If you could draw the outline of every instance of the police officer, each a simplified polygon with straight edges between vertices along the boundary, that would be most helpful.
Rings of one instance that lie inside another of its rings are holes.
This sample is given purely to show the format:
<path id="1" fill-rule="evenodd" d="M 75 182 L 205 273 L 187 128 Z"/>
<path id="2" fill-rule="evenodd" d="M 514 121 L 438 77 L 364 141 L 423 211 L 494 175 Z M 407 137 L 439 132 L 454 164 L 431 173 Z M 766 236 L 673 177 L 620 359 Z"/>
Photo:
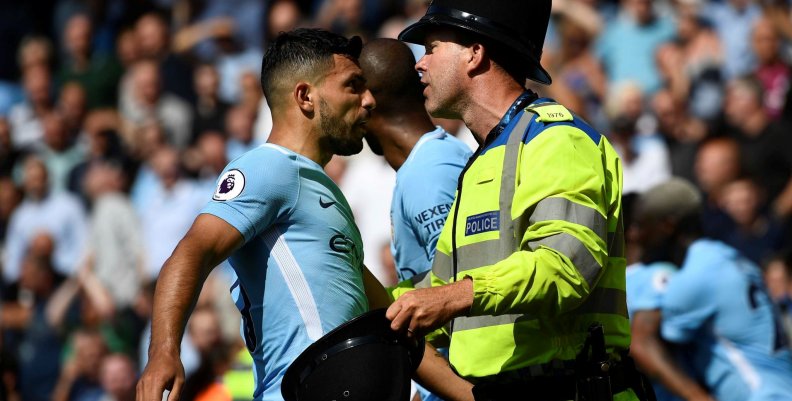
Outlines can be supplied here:
<path id="1" fill-rule="evenodd" d="M 526 79 L 549 85 L 552 79 L 539 63 L 551 7 L 551 0 L 521 1 L 435 0 L 423 18 L 400 33 L 400 40 L 425 45 L 426 53 L 415 66 L 422 76 L 426 109 L 435 117 L 462 119 L 481 145 L 460 174 L 455 202 L 439 239 L 431 274 L 416 276 L 393 292 L 398 298 L 386 312 L 392 328 L 420 336 L 445 325 L 450 337 L 450 362 L 459 374 L 477 384 L 473 391 L 478 400 L 516 399 L 517 394 L 542 400 L 597 399 L 637 400 L 631 385 L 632 372 L 625 356 L 631 339 L 625 299 L 625 264 L 621 215 L 621 165 L 609 141 L 563 106 L 525 89 Z M 597 322 L 605 330 L 588 335 Z"/>

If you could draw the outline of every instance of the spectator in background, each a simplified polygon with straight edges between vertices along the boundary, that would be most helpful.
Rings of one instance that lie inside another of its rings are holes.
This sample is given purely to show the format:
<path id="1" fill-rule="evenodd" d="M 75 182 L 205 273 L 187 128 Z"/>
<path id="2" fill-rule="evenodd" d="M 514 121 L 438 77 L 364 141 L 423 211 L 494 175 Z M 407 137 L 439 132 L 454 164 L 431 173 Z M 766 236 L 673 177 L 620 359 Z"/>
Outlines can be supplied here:
<path id="1" fill-rule="evenodd" d="M 9 120 L 11 124 L 13 137 L 11 142 L 19 149 L 28 149 L 37 146 L 42 138 L 42 119 L 54 109 L 54 102 L 51 93 L 51 75 L 47 66 L 36 63 L 23 71 L 23 85 L 25 92 L 25 102 L 18 104 L 12 108 L 9 114 Z"/>
<path id="2" fill-rule="evenodd" d="M 731 182 L 724 187 L 720 197 L 720 203 L 723 209 L 735 224 L 730 231 L 723 233 L 725 242 L 738 250 L 743 255 L 758 265 L 763 262 L 782 247 L 785 233 L 784 225 L 773 215 L 768 213 L 762 208 L 764 195 L 760 186 L 752 178 L 744 177 Z"/>
<path id="3" fill-rule="evenodd" d="M 103 392 L 103 395 L 99 401 L 135 401 L 135 387 L 137 379 L 137 369 L 134 362 L 128 355 L 117 353 L 108 355 L 102 360 L 100 370 L 100 381 Z"/>
<path id="4" fill-rule="evenodd" d="M 787 250 L 786 252 L 778 254 L 769 260 L 764 269 L 764 279 L 769 294 L 781 312 L 781 319 L 791 344 L 792 342 L 792 260 L 790 260 L 791 253 Z"/>
<path id="5" fill-rule="evenodd" d="M 120 162 L 125 159 L 125 154 L 122 150 L 119 135 L 114 129 L 93 122 L 86 125 L 85 135 L 86 147 L 86 154 L 84 160 L 73 168 L 69 174 L 68 185 L 69 191 L 80 196 L 87 207 L 89 204 L 89 196 L 85 191 L 83 186 L 86 173 L 94 164 L 114 159 Z M 88 121 L 96 121 L 97 118 L 102 118 L 93 113 Z M 126 191 L 130 182 L 126 182 L 126 186 L 122 190 Z"/>
<path id="6" fill-rule="evenodd" d="M 704 234 L 715 239 L 724 239 L 726 233 L 734 230 L 734 222 L 721 207 L 720 201 L 724 188 L 731 182 L 741 176 L 741 164 L 740 149 L 738 143 L 730 138 L 714 138 L 702 142 L 696 155 L 695 168 L 696 181 L 703 195 L 702 208 L 702 224 Z"/>
<path id="7" fill-rule="evenodd" d="M 19 68 L 23 73 L 32 67 L 45 67 L 48 71 L 54 64 L 54 60 L 53 47 L 51 42 L 47 37 L 43 36 L 31 35 L 22 39 L 18 49 L 17 60 Z"/>
<path id="8" fill-rule="evenodd" d="M 6 234 L 10 218 L 16 208 L 22 200 L 22 196 L 21 192 L 10 177 L 0 175 L 0 254 L 5 247 Z M 0 283 L 0 288 L 3 288 L 2 283 Z"/>
<path id="9" fill-rule="evenodd" d="M 707 25 L 702 17 L 699 3 L 695 0 L 680 1 L 677 7 L 678 20 L 675 40 L 662 45 L 658 50 L 657 55 L 658 68 L 674 100 L 686 106 L 689 113 L 694 117 L 706 120 L 712 120 L 718 116 L 723 102 L 722 76 L 723 52 L 719 38 Z"/>
<path id="10" fill-rule="evenodd" d="M 18 364 L 18 388 L 22 401 L 51 401 L 51 395 L 56 385 L 60 369 L 60 357 L 62 342 L 55 328 L 46 317 L 46 309 L 51 306 L 52 295 L 58 284 L 58 278 L 48 257 L 47 251 L 39 248 L 52 247 L 52 238 L 45 235 L 40 235 L 32 242 L 38 246 L 32 246 L 23 259 L 19 279 L 19 298 L 14 302 L 4 304 L 0 321 L 5 340 L 3 346 L 10 350 Z"/>
<path id="11" fill-rule="evenodd" d="M 43 130 L 43 143 L 38 153 L 46 165 L 48 171 L 50 190 L 55 193 L 65 191 L 68 185 L 69 175 L 74 168 L 85 159 L 85 154 L 84 149 L 77 144 L 71 132 L 67 130 L 66 122 L 61 113 L 57 112 L 51 112 L 45 116 L 42 122 Z"/>
<path id="12" fill-rule="evenodd" d="M 140 47 L 137 40 L 137 36 L 134 27 L 122 27 L 118 33 L 116 40 L 116 57 L 123 70 L 126 70 L 142 59 Z"/>
<path id="13" fill-rule="evenodd" d="M 265 43 L 269 44 L 281 32 L 287 32 L 297 28 L 302 23 L 304 18 L 295 0 L 275 0 L 269 2 L 267 16 Z"/>
<path id="14" fill-rule="evenodd" d="M 88 109 L 117 105 L 118 83 L 123 70 L 117 60 L 110 55 L 100 54 L 92 50 L 92 42 L 93 24 L 87 14 L 77 13 L 68 19 L 63 34 L 65 53 L 57 77 L 60 84 L 76 80 L 85 89 Z"/>
<path id="15" fill-rule="evenodd" d="M 159 183 L 154 190 L 149 192 L 142 207 L 137 210 L 140 216 L 146 254 L 144 267 L 145 273 L 144 280 L 153 281 L 158 277 L 159 271 L 165 261 L 171 254 L 178 242 L 188 230 L 199 211 L 210 195 L 197 193 L 195 184 L 181 177 L 181 166 L 178 152 L 174 149 L 169 147 L 163 147 L 155 152 L 151 161 L 151 166 L 157 176 Z"/>
<path id="16" fill-rule="evenodd" d="M 683 178 L 691 182 L 695 181 L 694 167 L 696 154 L 700 144 L 707 136 L 707 127 L 704 122 L 694 117 L 689 114 L 684 102 L 677 101 L 668 89 L 662 89 L 655 94 L 651 103 L 652 113 L 656 119 L 658 132 L 662 135 L 668 146 L 672 175 Z"/>
<path id="17" fill-rule="evenodd" d="M 194 78 L 196 97 L 196 101 L 193 105 L 193 111 L 194 119 L 192 125 L 192 131 L 191 142 L 195 142 L 200 135 L 207 131 L 222 131 L 227 112 L 230 107 L 228 103 L 219 98 L 219 75 L 217 70 L 212 64 L 202 64 L 195 69 Z"/>
<path id="18" fill-rule="evenodd" d="M 548 96 L 563 104 L 600 128 L 606 126 L 604 113 L 602 107 L 606 94 L 607 86 L 607 79 L 598 59 L 594 56 L 591 46 L 592 39 L 597 37 L 602 28 L 602 22 L 595 10 L 582 2 L 574 0 L 558 2 L 554 5 L 553 12 L 555 26 L 559 36 L 559 49 L 552 49 L 545 54 L 545 63 L 550 69 L 549 73 L 555 77 L 554 84 L 546 88 Z"/>
<path id="19" fill-rule="evenodd" d="M 70 137 L 77 140 L 81 139 L 84 124 L 88 109 L 87 104 L 86 92 L 83 86 L 74 80 L 63 84 L 57 102 L 57 109 L 60 113 L 64 121 L 64 128 Z"/>
<path id="20" fill-rule="evenodd" d="M 175 54 L 171 50 L 171 40 L 167 22 L 163 16 L 155 12 L 149 12 L 140 17 L 135 24 L 135 37 L 139 53 L 141 58 L 154 62 L 162 79 L 162 90 L 180 97 L 183 101 L 192 102 L 195 96 L 193 91 L 192 74 L 192 68 Z"/>
<path id="21" fill-rule="evenodd" d="M 781 121 L 772 121 L 763 104 L 763 90 L 760 81 L 754 78 L 741 78 L 731 81 L 728 86 L 724 112 L 727 125 L 726 133 L 738 141 L 741 152 L 744 172 L 758 178 L 762 186 L 767 192 L 767 199 L 774 213 L 783 218 L 792 214 L 792 136 L 788 125 Z"/>
<path id="22" fill-rule="evenodd" d="M 0 176 L 11 176 L 18 160 L 22 156 L 22 152 L 15 147 L 12 141 L 13 137 L 11 124 L 9 122 L 7 118 L 0 117 Z"/>
<path id="23" fill-rule="evenodd" d="M 139 220 L 130 200 L 122 191 L 126 186 L 126 177 L 121 164 L 117 162 L 96 162 L 90 166 L 85 177 L 84 188 L 92 204 L 92 210 L 90 218 L 90 231 L 87 244 L 87 263 L 91 264 L 91 269 L 112 298 L 112 310 L 119 311 L 130 308 L 140 292 L 142 284 L 143 242 Z"/>
<path id="24" fill-rule="evenodd" d="M 230 109 L 225 118 L 225 131 L 228 136 L 227 147 L 227 160 L 233 160 L 260 144 L 254 139 L 254 126 L 256 115 L 249 109 L 241 106 L 237 106 Z"/>
<path id="25" fill-rule="evenodd" d="M 606 26 L 596 45 L 596 53 L 604 66 L 610 85 L 616 86 L 627 81 L 637 82 L 644 94 L 651 95 L 661 87 L 661 82 L 655 59 L 655 53 L 660 45 L 671 40 L 674 34 L 674 25 L 672 21 L 654 12 L 654 2 L 650 0 L 621 0 L 621 11 L 618 19 Z"/>
<path id="26" fill-rule="evenodd" d="M 143 211 L 151 193 L 161 186 L 153 165 L 153 158 L 157 151 L 168 146 L 165 138 L 165 134 L 162 126 L 155 121 L 150 120 L 134 132 L 130 141 L 134 150 L 132 155 L 134 159 L 140 163 L 137 169 L 130 192 L 130 196 L 137 211 Z"/>
<path id="27" fill-rule="evenodd" d="M 15 282 L 19 279 L 20 265 L 32 238 L 39 232 L 47 232 L 53 237 L 55 245 L 53 263 L 56 271 L 68 277 L 76 270 L 76 265 L 83 253 L 87 228 L 85 215 L 79 200 L 67 192 L 52 193 L 48 188 L 48 175 L 46 167 L 41 159 L 31 156 L 24 161 L 23 184 L 25 198 L 11 216 L 7 232 L 6 251 L 4 258 L 3 278 L 7 284 Z"/>
<path id="28" fill-rule="evenodd" d="M 782 115 L 790 86 L 790 66 L 782 59 L 780 38 L 770 19 L 764 17 L 756 20 L 752 32 L 751 41 L 753 53 L 756 57 L 757 65 L 753 73 L 762 84 L 764 96 L 763 102 L 766 112 L 771 119 L 778 120 Z"/>
<path id="29" fill-rule="evenodd" d="M 720 40 L 724 51 L 723 58 L 724 62 L 723 69 L 725 79 L 730 80 L 750 73 L 755 67 L 756 60 L 750 46 L 751 30 L 757 20 L 761 15 L 761 8 L 752 0 L 728 0 L 724 1 L 707 1 L 703 13 L 712 25 Z"/>
<path id="30" fill-rule="evenodd" d="M 72 340 L 73 352 L 65 362 L 52 397 L 52 401 L 99 401 L 103 394 L 100 381 L 101 363 L 108 351 L 102 335 L 95 331 L 87 330 L 78 330 L 74 335 Z"/>
<path id="31" fill-rule="evenodd" d="M 195 146 L 186 152 L 182 159 L 185 169 L 196 181 L 196 197 L 204 196 L 206 201 L 208 201 L 216 188 L 218 178 L 229 160 L 227 157 L 227 141 L 222 133 L 209 131 L 204 133 L 198 140 Z"/>
<path id="32" fill-rule="evenodd" d="M 630 83 L 624 83 L 619 85 L 611 92 L 608 101 L 608 113 L 610 118 L 611 132 L 609 137 L 614 148 L 622 160 L 623 177 L 623 193 L 628 194 L 632 192 L 642 193 L 649 188 L 668 179 L 671 174 L 671 165 L 666 145 L 661 136 L 654 133 L 642 134 L 638 132 L 638 122 L 643 114 L 642 93 L 638 86 Z"/>
<path id="33" fill-rule="evenodd" d="M 134 127 L 138 127 L 153 119 L 160 122 L 166 133 L 168 142 L 179 149 L 184 149 L 190 141 L 192 116 L 189 104 L 177 97 L 163 90 L 163 80 L 155 63 L 151 61 L 142 61 L 135 64 L 131 70 L 131 79 L 130 86 L 126 88 L 132 92 L 121 95 L 120 111 L 124 119 Z"/>

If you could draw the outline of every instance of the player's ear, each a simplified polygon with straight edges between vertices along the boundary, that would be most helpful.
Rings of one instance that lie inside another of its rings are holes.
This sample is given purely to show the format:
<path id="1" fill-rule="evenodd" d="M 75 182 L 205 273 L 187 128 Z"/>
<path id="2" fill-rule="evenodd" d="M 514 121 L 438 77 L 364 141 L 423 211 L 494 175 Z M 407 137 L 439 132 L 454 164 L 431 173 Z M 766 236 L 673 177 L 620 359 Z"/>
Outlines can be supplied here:
<path id="1" fill-rule="evenodd" d="M 310 84 L 303 81 L 299 81 L 295 86 L 293 90 L 293 97 L 295 101 L 302 111 L 306 113 L 313 113 L 315 109 L 315 104 L 314 100 L 315 96 L 315 88 Z"/>

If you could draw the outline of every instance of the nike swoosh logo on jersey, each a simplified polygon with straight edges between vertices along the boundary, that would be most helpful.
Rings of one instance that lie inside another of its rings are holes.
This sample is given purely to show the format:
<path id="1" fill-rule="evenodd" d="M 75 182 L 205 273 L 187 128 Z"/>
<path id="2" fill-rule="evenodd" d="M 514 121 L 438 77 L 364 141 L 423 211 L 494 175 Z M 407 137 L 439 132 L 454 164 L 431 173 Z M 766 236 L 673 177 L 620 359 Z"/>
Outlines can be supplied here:
<path id="1" fill-rule="evenodd" d="M 326 209 L 327 208 L 337 203 L 334 201 L 324 202 L 322 198 L 320 196 L 319 202 L 321 207 Z"/>

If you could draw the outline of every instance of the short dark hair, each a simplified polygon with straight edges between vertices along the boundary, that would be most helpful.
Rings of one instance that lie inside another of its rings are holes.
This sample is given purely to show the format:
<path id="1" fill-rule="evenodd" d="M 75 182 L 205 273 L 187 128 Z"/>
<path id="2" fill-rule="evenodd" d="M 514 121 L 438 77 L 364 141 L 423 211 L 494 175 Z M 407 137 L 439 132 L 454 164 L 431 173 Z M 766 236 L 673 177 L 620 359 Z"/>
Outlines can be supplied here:
<path id="1" fill-rule="evenodd" d="M 355 36 L 350 39 L 340 35 L 319 29 L 298 28 L 292 31 L 280 33 L 268 49 L 263 59 L 261 74 L 261 83 L 263 92 L 269 102 L 273 102 L 284 83 L 284 77 L 299 77 L 299 75 L 312 75 L 333 67 L 332 55 L 341 55 L 357 60 L 362 47 L 362 41 L 359 37 Z"/>

